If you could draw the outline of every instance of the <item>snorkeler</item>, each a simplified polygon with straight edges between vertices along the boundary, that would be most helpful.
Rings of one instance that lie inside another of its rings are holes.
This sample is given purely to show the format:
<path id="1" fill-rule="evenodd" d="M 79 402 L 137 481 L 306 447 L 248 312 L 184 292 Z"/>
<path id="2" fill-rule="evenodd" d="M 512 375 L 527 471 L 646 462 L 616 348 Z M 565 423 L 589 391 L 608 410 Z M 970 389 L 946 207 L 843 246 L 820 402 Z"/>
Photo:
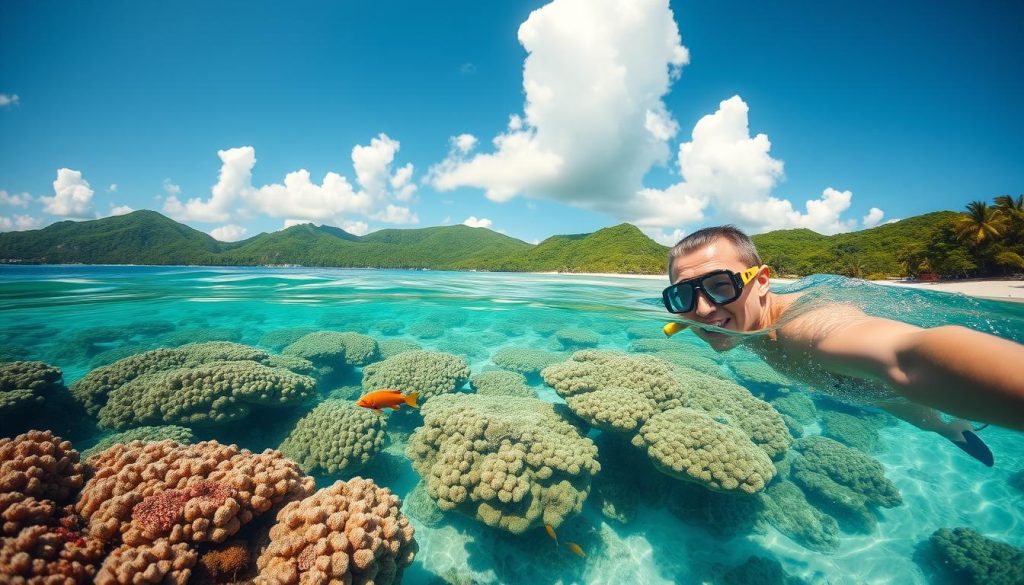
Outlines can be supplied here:
<path id="1" fill-rule="evenodd" d="M 944 326 L 927 329 L 894 320 L 871 316 L 851 305 L 836 303 L 805 307 L 795 303 L 802 294 L 778 294 L 770 291 L 770 268 L 762 264 L 754 244 L 746 234 L 732 226 L 704 228 L 682 239 L 669 252 L 668 274 L 671 285 L 662 292 L 666 309 L 693 323 L 695 334 L 721 353 L 741 344 L 758 353 L 766 362 L 782 374 L 820 390 L 840 389 L 842 395 L 882 408 L 917 427 L 940 434 L 986 465 L 993 466 L 993 456 L 966 420 L 945 421 L 935 409 L 966 419 L 1024 430 L 1024 377 L 1018 368 L 1024 363 L 1024 345 L 959 326 Z M 739 336 L 723 332 L 755 332 L 765 330 L 765 335 Z"/>

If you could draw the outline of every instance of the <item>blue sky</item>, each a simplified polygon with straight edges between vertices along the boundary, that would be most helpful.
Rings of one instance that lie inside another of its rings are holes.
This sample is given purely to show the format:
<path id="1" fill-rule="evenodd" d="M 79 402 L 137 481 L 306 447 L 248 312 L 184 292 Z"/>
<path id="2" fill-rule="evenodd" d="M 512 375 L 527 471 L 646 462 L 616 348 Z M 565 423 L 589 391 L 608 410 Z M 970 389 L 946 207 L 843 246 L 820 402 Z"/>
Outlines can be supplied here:
<path id="1" fill-rule="evenodd" d="M 247 237 L 300 221 L 335 224 L 358 233 L 389 227 L 425 227 L 469 220 L 531 242 L 559 233 L 580 233 L 630 220 L 664 243 L 703 225 L 731 221 L 756 232 L 779 227 L 807 227 L 831 234 L 940 209 L 961 209 L 971 200 L 1024 192 L 1024 117 L 1018 104 L 1024 92 L 1024 9 L 1019 2 L 881 3 L 635 2 L 627 15 L 603 0 L 536 2 L 216 2 L 45 2 L 10 0 L 0 3 L 0 230 L 22 229 L 134 209 L 155 209 L 226 240 Z"/>

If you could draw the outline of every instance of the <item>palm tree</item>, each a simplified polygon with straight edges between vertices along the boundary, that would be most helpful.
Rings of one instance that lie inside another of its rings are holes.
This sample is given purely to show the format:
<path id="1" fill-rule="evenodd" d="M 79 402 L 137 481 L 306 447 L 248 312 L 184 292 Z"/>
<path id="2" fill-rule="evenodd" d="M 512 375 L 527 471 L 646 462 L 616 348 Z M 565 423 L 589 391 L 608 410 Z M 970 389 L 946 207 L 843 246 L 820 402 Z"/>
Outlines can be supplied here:
<path id="1" fill-rule="evenodd" d="M 967 204 L 967 213 L 962 214 L 954 223 L 954 228 L 958 237 L 962 240 L 967 241 L 972 245 L 979 246 L 1000 238 L 1007 226 L 1007 218 L 999 208 L 988 206 L 984 201 L 975 201 Z"/>
<path id="2" fill-rule="evenodd" d="M 996 208 L 1002 213 L 1009 218 L 1024 221 L 1024 193 L 1015 198 L 1009 195 L 1003 195 L 995 197 Z"/>

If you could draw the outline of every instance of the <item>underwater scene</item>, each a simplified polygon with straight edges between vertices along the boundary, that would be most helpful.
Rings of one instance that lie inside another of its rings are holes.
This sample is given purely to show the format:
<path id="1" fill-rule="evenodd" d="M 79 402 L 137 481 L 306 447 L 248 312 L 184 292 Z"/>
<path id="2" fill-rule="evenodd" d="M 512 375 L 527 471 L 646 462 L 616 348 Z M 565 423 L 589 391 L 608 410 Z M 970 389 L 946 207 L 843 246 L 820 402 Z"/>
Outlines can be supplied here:
<path id="1" fill-rule="evenodd" d="M 665 280 L 606 276 L 383 270 L 110 266 L 8 266 L 0 268 L 0 575 L 6 583 L 59 574 L 62 583 L 184 582 L 493 584 L 616 583 L 809 584 L 1024 583 L 1024 433 L 991 426 L 977 431 L 994 453 L 995 466 L 986 467 L 950 443 L 860 401 L 790 381 L 742 347 L 718 354 L 688 330 L 667 339 L 661 328 L 670 318 L 659 302 Z M 924 326 L 959 324 L 1024 343 L 1024 304 L 878 285 L 834 276 L 816 276 L 772 287 L 775 292 L 802 291 L 812 301 L 854 303 L 867 312 Z"/>

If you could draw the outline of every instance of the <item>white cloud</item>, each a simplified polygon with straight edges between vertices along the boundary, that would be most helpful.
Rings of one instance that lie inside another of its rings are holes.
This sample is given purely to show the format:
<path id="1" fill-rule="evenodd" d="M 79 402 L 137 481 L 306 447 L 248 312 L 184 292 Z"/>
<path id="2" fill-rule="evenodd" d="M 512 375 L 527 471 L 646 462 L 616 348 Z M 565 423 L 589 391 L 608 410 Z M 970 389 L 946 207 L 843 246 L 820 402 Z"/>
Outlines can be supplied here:
<path id="1" fill-rule="evenodd" d="M 283 223 L 283 228 L 286 229 L 294 226 L 309 223 L 313 223 L 309 221 L 302 219 L 286 218 Z"/>
<path id="2" fill-rule="evenodd" d="M 660 244 L 671 247 L 677 243 L 687 234 L 684 230 L 677 228 L 670 230 L 658 228 L 644 228 L 642 230 L 646 235 Z"/>
<path id="3" fill-rule="evenodd" d="M 864 228 L 870 228 L 876 226 L 880 222 L 884 215 L 884 212 L 880 209 L 876 207 L 872 207 L 867 214 L 862 219 L 862 224 Z"/>
<path id="4" fill-rule="evenodd" d="M 106 190 L 108 191 L 106 192 L 117 192 L 119 186 L 115 183 L 111 183 L 113 184 L 110 184 Z"/>
<path id="5" fill-rule="evenodd" d="M 162 183 L 164 191 L 167 195 L 176 196 L 181 194 L 181 187 L 178 185 L 173 183 L 170 178 L 165 178 Z"/>
<path id="6" fill-rule="evenodd" d="M 474 149 L 478 141 L 476 137 L 467 133 L 463 133 L 450 139 L 453 148 L 457 149 L 458 152 L 462 154 L 467 154 Z"/>
<path id="7" fill-rule="evenodd" d="M 84 217 L 90 214 L 92 198 L 94 193 L 87 182 L 83 179 L 80 171 L 64 168 L 60 168 L 57 173 L 57 178 L 53 183 L 54 197 L 39 197 L 40 201 L 44 203 L 44 211 L 49 214 L 66 217 Z"/>
<path id="8" fill-rule="evenodd" d="M 774 189 L 784 175 L 784 163 L 770 155 L 771 143 L 766 134 L 751 135 L 748 122 L 748 106 L 738 95 L 721 102 L 717 111 L 700 119 L 692 130 L 691 141 L 679 144 L 678 165 L 681 181 L 665 189 L 643 189 L 619 214 L 645 228 L 671 228 L 704 220 L 711 213 L 715 223 L 735 223 L 753 232 L 802 227 L 827 234 L 851 231 L 856 227 L 856 219 L 845 220 L 840 217 L 851 206 L 852 192 L 826 188 L 820 198 L 804 201 L 805 212 L 798 211 L 790 201 L 773 196 Z M 658 236 L 668 240 L 668 234 L 663 232 Z"/>
<path id="9" fill-rule="evenodd" d="M 28 215 L 16 215 L 12 217 L 0 216 L 0 232 L 17 231 L 32 230 L 42 227 L 42 220 Z"/>
<path id="10" fill-rule="evenodd" d="M 366 235 L 369 231 L 369 226 L 367 222 L 359 221 L 349 221 L 347 220 L 342 222 L 340 227 L 347 232 L 354 235 L 359 236 Z"/>
<path id="11" fill-rule="evenodd" d="M 442 192 L 466 186 L 484 189 L 488 198 L 499 203 L 520 195 L 550 198 L 581 207 L 607 211 L 621 209 L 623 195 L 638 192 L 643 177 L 653 165 L 665 163 L 670 153 L 666 141 L 677 128 L 661 100 L 679 69 L 689 61 L 667 1 L 557 0 L 533 12 L 519 28 L 518 39 L 528 53 L 523 70 L 524 116 L 511 115 L 507 131 L 493 138 L 494 151 L 468 157 L 457 149 L 430 170 L 429 181 Z"/>
<path id="12" fill-rule="evenodd" d="M 14 106 L 20 104 L 20 97 L 16 94 L 4 94 L 0 93 L 0 107 Z"/>
<path id="13" fill-rule="evenodd" d="M 475 228 L 479 227 L 486 228 L 491 228 L 493 224 L 492 220 L 485 218 L 479 218 L 479 219 L 474 216 L 470 216 L 463 221 L 463 224 Z"/>
<path id="14" fill-rule="evenodd" d="M 220 241 L 228 242 L 232 242 L 240 240 L 247 234 L 248 230 L 244 227 L 233 224 L 228 224 L 213 229 L 208 233 L 214 238 Z"/>
<path id="15" fill-rule="evenodd" d="M 111 208 L 110 215 L 115 216 L 127 214 L 132 212 L 135 210 L 131 207 L 126 205 L 116 206 Z"/>
<path id="16" fill-rule="evenodd" d="M 365 222 L 346 219 L 346 215 L 355 214 L 390 223 L 418 223 L 418 216 L 407 207 L 395 205 L 391 201 L 407 202 L 412 199 L 416 188 L 412 181 L 413 167 L 410 163 L 392 172 L 392 164 L 401 144 L 382 133 L 367 145 L 358 145 L 351 150 L 358 190 L 343 176 L 329 171 L 320 184 L 313 183 L 309 171 L 302 169 L 286 174 L 284 182 L 255 187 L 252 183 L 252 172 L 256 162 L 255 148 L 248 146 L 218 151 L 222 164 L 218 181 L 212 189 L 210 199 L 193 198 L 184 203 L 172 195 L 165 200 L 164 211 L 176 219 L 215 222 L 225 222 L 249 219 L 258 214 L 304 221 L 316 221 L 339 225 L 351 220 L 358 229 L 369 229 Z"/>
<path id="17" fill-rule="evenodd" d="M 33 198 L 28 193 L 10 194 L 5 190 L 0 190 L 0 205 L 13 206 L 26 208 Z"/>

